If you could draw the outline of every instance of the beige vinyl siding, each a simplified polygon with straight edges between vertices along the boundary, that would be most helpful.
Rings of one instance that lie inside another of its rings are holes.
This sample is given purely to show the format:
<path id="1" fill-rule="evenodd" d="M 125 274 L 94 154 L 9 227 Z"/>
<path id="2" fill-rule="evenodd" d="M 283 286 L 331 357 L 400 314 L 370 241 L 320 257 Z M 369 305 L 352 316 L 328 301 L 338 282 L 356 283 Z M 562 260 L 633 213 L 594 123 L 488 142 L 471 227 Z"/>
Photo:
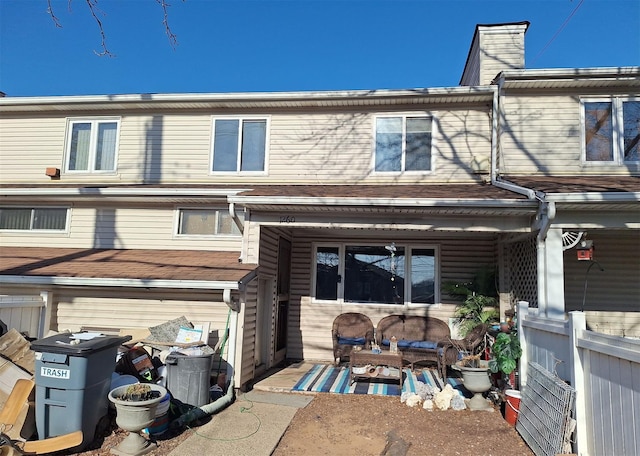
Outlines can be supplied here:
<path id="1" fill-rule="evenodd" d="M 479 84 L 482 85 L 490 84 L 493 79 L 502 71 L 514 69 L 521 69 L 525 67 L 524 56 L 524 43 L 525 27 L 521 26 L 509 26 L 510 31 L 492 28 L 480 33 L 480 47 L 479 51 L 480 67 Z"/>
<path id="2" fill-rule="evenodd" d="M 312 243 L 321 240 L 316 237 L 305 236 L 303 232 L 296 230 L 292 250 L 291 304 L 289 314 L 290 328 L 298 329 L 298 324 L 300 331 L 289 335 L 288 344 L 288 357 L 294 359 L 321 360 L 332 361 L 331 327 L 335 317 L 342 313 L 351 311 L 364 313 L 370 317 L 375 326 L 382 317 L 394 313 L 404 313 L 404 307 L 389 305 L 328 304 L 311 303 L 311 294 L 313 263 Z M 437 245 L 440 250 L 440 283 L 451 281 L 470 281 L 477 270 L 496 261 L 496 239 L 489 235 L 477 235 L 472 239 L 444 235 L 432 237 L 405 239 L 397 242 L 418 244 Z M 410 307 L 406 314 L 427 315 L 439 318 L 448 323 L 455 309 L 455 302 L 443 295 L 441 304 L 427 307 Z M 360 238 L 345 238 L 334 241 L 349 243 L 381 242 L 381 238 L 364 240 Z M 320 239 L 324 242 L 331 242 L 327 239 Z"/>
<path id="3" fill-rule="evenodd" d="M 590 230 L 587 238 L 594 243 L 594 259 L 604 268 L 603 273 L 595 264 L 589 271 L 587 278 L 587 289 L 585 298 L 585 277 L 590 261 L 577 261 L 575 248 L 564 251 L 565 287 L 565 307 L 567 311 L 581 310 L 583 298 L 585 302 L 584 311 L 598 310 L 602 312 L 589 314 L 587 321 L 589 324 L 600 325 L 608 318 L 608 312 L 634 312 L 640 314 L 640 230 Z M 640 327 L 635 327 L 634 331 L 640 334 Z M 629 322 L 619 322 L 621 327 Z"/>
<path id="4" fill-rule="evenodd" d="M 116 173 L 110 174 L 64 173 L 64 164 L 66 117 L 58 115 L 33 119 L 5 117 L 0 120 L 0 179 L 3 183 L 56 184 L 70 184 L 201 183 L 255 184 L 260 183 L 343 183 L 347 181 L 370 183 L 445 181 L 449 182 L 476 180 L 469 166 L 474 159 L 490 157 L 490 115 L 486 106 L 457 107 L 449 111 L 441 111 L 427 105 L 404 112 L 432 115 L 435 119 L 434 140 L 434 172 L 425 174 L 372 174 L 374 139 L 374 117 L 378 112 L 273 113 L 267 116 L 270 121 L 267 175 L 227 174 L 210 174 L 212 114 L 208 113 L 164 114 L 151 115 L 121 114 Z M 60 180 L 53 181 L 44 175 L 45 167 L 58 167 L 63 171 Z M 74 115 L 78 119 L 86 116 Z"/>
<path id="5" fill-rule="evenodd" d="M 629 175 L 630 166 L 619 166 L 608 164 L 584 163 L 582 159 L 583 145 L 580 97 L 576 95 L 528 96 L 506 94 L 502 99 L 503 121 L 500 128 L 500 170 L 507 174 L 560 175 Z"/>
<path id="6" fill-rule="evenodd" d="M 50 178 L 45 175 L 45 168 L 50 167 L 56 167 L 62 169 L 66 122 L 65 117 L 37 117 L 12 119 L 0 118 L 0 182 L 7 184 L 16 182 L 33 184 L 50 182 Z"/>
<path id="7" fill-rule="evenodd" d="M 84 290 L 81 295 L 67 290 L 62 290 L 55 293 L 54 298 L 57 303 L 52 318 L 52 329 L 59 331 L 78 331 L 81 327 L 110 328 L 117 332 L 122 328 L 149 328 L 183 316 L 192 324 L 209 322 L 213 345 L 223 333 L 227 320 L 228 308 L 222 301 L 221 293 L 212 293 L 206 296 L 184 292 L 165 292 L 161 294 L 149 291 L 127 290 L 120 292 L 110 291 L 111 296 L 105 296 L 106 292 Z"/>
<path id="8" fill-rule="evenodd" d="M 220 251 L 241 250 L 242 236 L 221 236 L 201 238 L 175 235 L 174 221 L 175 213 L 173 208 L 158 209 L 134 207 L 123 208 L 107 207 L 90 208 L 86 207 L 73 207 L 71 211 L 70 229 L 69 233 L 23 232 L 2 232 L 0 245 L 7 246 L 98 248 L 133 249 L 183 249 L 216 250 Z"/>
<path id="9" fill-rule="evenodd" d="M 434 172 L 425 174 L 404 174 L 372 173 L 374 146 L 374 121 L 377 113 L 309 114 L 274 115 L 271 119 L 271 147 L 269 153 L 269 175 L 267 179 L 271 182 L 304 183 L 342 183 L 346 181 L 361 183 L 405 183 L 435 181 L 468 181 L 474 179 L 470 166 L 475 157 L 489 158 L 491 147 L 490 119 L 486 107 L 446 111 L 409 111 L 408 113 L 433 115 L 435 119 L 434 138 Z"/>
<path id="10" fill-rule="evenodd" d="M 479 44 L 477 39 L 473 41 L 463 73 L 460 83 L 461 86 L 476 86 L 480 85 L 480 67 Z"/>
<path id="11" fill-rule="evenodd" d="M 185 181 L 202 182 L 207 181 L 209 173 L 212 115 L 206 114 L 194 114 L 176 115 L 160 114 L 150 116 L 125 116 L 121 124 L 118 172 L 123 182 L 138 182 L 151 183 Z"/>
<path id="12" fill-rule="evenodd" d="M 236 347 L 240 347 L 241 353 L 240 370 L 237 365 L 235 369 L 240 371 L 239 384 L 244 385 L 250 381 L 255 377 L 255 370 L 256 330 L 257 320 L 256 322 L 257 308 L 257 285 L 258 281 L 254 279 L 247 287 L 245 294 L 246 299 L 243 311 L 241 315 L 243 323 L 238 334 Z"/>

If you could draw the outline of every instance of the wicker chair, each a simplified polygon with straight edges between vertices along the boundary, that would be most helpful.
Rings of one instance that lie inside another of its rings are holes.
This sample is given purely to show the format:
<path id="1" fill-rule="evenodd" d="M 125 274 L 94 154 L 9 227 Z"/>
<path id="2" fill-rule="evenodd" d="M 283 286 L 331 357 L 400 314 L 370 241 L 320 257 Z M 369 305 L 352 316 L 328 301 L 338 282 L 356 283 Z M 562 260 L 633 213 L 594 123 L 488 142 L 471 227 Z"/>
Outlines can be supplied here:
<path id="1" fill-rule="evenodd" d="M 447 377 L 447 367 L 455 364 L 458 361 L 459 349 L 468 353 L 477 353 L 479 348 L 484 342 L 488 328 L 488 324 L 479 324 L 472 329 L 463 339 L 451 339 L 443 341 L 438 344 L 438 369 L 441 376 L 445 381 Z"/>
<path id="2" fill-rule="evenodd" d="M 361 346 L 365 349 L 370 349 L 374 338 L 374 327 L 372 322 L 369 317 L 360 313 L 350 312 L 338 315 L 334 320 L 332 328 L 333 351 L 334 361 L 336 365 L 343 361 L 345 357 L 348 358 L 351 351 L 354 346 Z"/>

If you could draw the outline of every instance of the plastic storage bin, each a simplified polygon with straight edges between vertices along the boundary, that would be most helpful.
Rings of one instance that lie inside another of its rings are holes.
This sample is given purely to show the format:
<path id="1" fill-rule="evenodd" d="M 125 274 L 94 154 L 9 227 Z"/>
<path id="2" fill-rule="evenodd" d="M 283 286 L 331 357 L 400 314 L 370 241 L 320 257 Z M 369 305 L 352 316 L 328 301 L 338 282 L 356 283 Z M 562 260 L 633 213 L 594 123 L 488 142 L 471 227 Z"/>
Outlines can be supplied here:
<path id="1" fill-rule="evenodd" d="M 197 355 L 189 356 L 176 353 L 172 353 L 166 357 L 165 363 L 167 370 L 167 388 L 174 398 L 186 404 L 198 407 L 210 403 L 209 396 L 211 369 L 213 354 Z"/>
<path id="2" fill-rule="evenodd" d="M 108 412 L 108 394 L 110 390 L 111 379 L 115 366 L 118 347 L 132 337 L 102 336 L 72 344 L 73 335 L 64 333 L 31 342 L 31 349 L 36 352 L 35 371 L 36 393 L 36 428 L 39 439 L 61 435 L 79 430 L 83 431 L 83 441 L 80 448 L 93 441 L 98 423 Z"/>

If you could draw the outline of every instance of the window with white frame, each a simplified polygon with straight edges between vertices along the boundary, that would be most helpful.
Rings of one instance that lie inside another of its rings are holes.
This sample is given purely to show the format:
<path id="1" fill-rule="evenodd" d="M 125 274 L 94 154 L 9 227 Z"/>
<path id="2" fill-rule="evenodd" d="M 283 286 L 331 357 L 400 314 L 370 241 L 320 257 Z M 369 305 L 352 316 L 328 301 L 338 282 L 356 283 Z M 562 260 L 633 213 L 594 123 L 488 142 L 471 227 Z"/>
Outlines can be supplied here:
<path id="1" fill-rule="evenodd" d="M 265 172 L 267 136 L 267 118 L 214 118 L 213 123 L 213 131 L 212 172 Z"/>
<path id="2" fill-rule="evenodd" d="M 66 172 L 83 172 L 87 173 L 112 172 L 116 170 L 116 160 L 120 122 L 118 118 L 95 118 L 91 119 L 73 119 L 69 120 L 66 144 L 66 157 L 65 168 Z"/>
<path id="3" fill-rule="evenodd" d="M 2 207 L 0 210 L 0 230 L 29 231 L 57 231 L 64 232 L 67 228 L 67 220 L 68 208 L 48 208 Z"/>
<path id="4" fill-rule="evenodd" d="M 411 115 L 403 116 L 380 116 L 375 118 L 375 162 L 374 166 L 376 172 L 423 172 L 432 170 L 432 118 L 428 116 Z"/>
<path id="5" fill-rule="evenodd" d="M 393 243 L 389 245 L 319 245 L 315 246 L 315 269 L 314 298 L 318 301 L 337 301 L 366 304 L 434 304 L 437 298 L 436 275 L 437 254 L 435 247 L 411 246 L 397 246 Z"/>
<path id="6" fill-rule="evenodd" d="M 228 210 L 220 209 L 203 208 L 201 209 L 178 209 L 178 225 L 177 234 L 180 235 L 194 236 L 241 235 L 240 231 L 230 214 Z M 240 221 L 244 221 L 244 213 L 240 212 L 237 215 Z"/>
<path id="7" fill-rule="evenodd" d="M 611 98 L 607 99 L 586 99 L 582 101 L 584 120 L 584 160 L 589 163 L 602 163 L 621 164 L 631 162 L 640 162 L 640 99 L 622 98 Z"/>

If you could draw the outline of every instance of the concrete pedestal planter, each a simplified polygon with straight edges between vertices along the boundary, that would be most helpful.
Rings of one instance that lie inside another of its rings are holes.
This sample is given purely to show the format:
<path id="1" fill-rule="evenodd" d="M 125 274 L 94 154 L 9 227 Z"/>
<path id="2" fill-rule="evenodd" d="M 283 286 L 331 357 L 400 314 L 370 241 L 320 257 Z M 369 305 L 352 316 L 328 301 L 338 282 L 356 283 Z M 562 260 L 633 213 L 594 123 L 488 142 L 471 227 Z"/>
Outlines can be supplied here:
<path id="1" fill-rule="evenodd" d="M 483 393 L 488 391 L 492 387 L 489 375 L 490 371 L 486 362 L 480 361 L 480 367 L 471 367 L 458 364 L 452 366 L 452 368 L 461 372 L 464 386 L 470 392 L 474 393 L 474 395 L 469 401 L 469 409 L 474 410 L 493 410 L 493 409 L 488 400 L 483 397 Z"/>
<path id="2" fill-rule="evenodd" d="M 152 396 L 157 396 L 150 399 L 135 400 L 131 398 L 127 391 L 133 385 L 126 385 L 116 388 L 109 393 L 109 399 L 114 405 L 116 409 L 116 422 L 120 428 L 129 431 L 129 435 L 115 448 L 111 449 L 112 453 L 118 455 L 131 455 L 135 456 L 145 454 L 154 449 L 156 445 L 140 435 L 140 431 L 150 426 L 155 420 L 157 407 L 167 393 L 167 390 L 162 386 L 154 384 L 142 384 L 149 388 Z"/>

